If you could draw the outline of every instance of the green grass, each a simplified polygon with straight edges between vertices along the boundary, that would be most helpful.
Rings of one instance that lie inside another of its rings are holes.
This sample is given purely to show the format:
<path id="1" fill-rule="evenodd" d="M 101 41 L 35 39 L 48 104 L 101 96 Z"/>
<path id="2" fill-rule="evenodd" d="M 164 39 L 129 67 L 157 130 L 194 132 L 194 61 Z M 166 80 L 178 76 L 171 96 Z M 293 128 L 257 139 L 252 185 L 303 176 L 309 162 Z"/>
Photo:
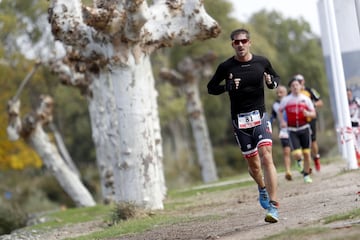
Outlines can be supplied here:
<path id="1" fill-rule="evenodd" d="M 292 229 L 291 229 L 284 232 L 267 237 L 262 240 L 279 240 L 298 239 L 315 239 L 310 237 L 314 237 L 312 236 L 321 234 L 323 233 L 327 233 L 329 231 L 327 228 L 321 227 L 314 227 L 310 228 Z"/>
<path id="2" fill-rule="evenodd" d="M 159 214 L 154 216 L 131 219 L 126 221 L 119 222 L 118 224 L 112 226 L 101 231 L 95 232 L 88 235 L 74 238 L 67 238 L 69 239 L 78 240 L 82 240 L 101 239 L 113 237 L 118 237 L 125 234 L 132 233 L 140 233 L 145 231 L 155 226 L 159 226 L 163 224 L 168 222 L 172 223 L 181 222 L 181 219 L 177 219 L 177 221 L 168 216 Z"/>
<path id="3" fill-rule="evenodd" d="M 173 215 L 173 211 L 184 211 L 184 209 L 189 209 L 199 207 L 204 207 L 204 203 L 197 202 L 196 197 L 200 195 L 219 192 L 254 185 L 254 181 L 250 180 L 240 181 L 238 176 L 222 180 L 213 184 L 202 185 L 195 186 L 191 188 L 180 190 L 171 190 L 168 194 L 167 199 L 164 203 L 164 210 L 154 211 L 147 213 L 140 214 L 131 219 L 113 224 L 111 220 L 111 215 L 115 208 L 115 205 L 98 205 L 94 207 L 78 208 L 74 208 L 51 213 L 44 216 L 48 221 L 28 228 L 30 229 L 43 230 L 48 230 L 52 228 L 59 228 L 66 225 L 98 220 L 100 225 L 109 226 L 100 231 L 92 233 L 88 235 L 67 239 L 77 240 L 106 239 L 132 233 L 140 233 L 158 226 L 185 222 L 202 221 L 219 218 L 219 216 L 209 215 L 210 216 L 192 217 L 177 214 Z M 216 205 L 216 203 L 209 203 L 209 205 Z"/>
<path id="4" fill-rule="evenodd" d="M 59 227 L 69 224 L 74 224 L 84 222 L 92 221 L 98 219 L 103 219 L 104 221 L 109 218 L 112 206 L 98 205 L 93 207 L 75 208 L 54 212 L 46 215 L 45 217 L 47 221 L 30 227 L 33 229 L 41 229 Z"/>
<path id="5" fill-rule="evenodd" d="M 324 223 L 327 224 L 338 221 L 347 220 L 356 219 L 360 219 L 360 207 L 349 212 L 341 214 L 331 216 L 327 217 L 324 219 Z"/>
<path id="6" fill-rule="evenodd" d="M 157 214 L 159 215 L 150 216 L 139 218 L 131 219 L 127 221 L 120 222 L 120 223 L 100 231 L 89 234 L 89 235 L 72 238 L 67 238 L 67 240 L 97 240 L 118 237 L 133 233 L 141 233 L 146 231 L 155 227 L 160 227 L 163 225 L 168 225 L 180 223 L 196 221 L 196 222 L 203 221 L 210 219 L 217 219 L 217 216 L 195 217 L 178 217 L 169 216 L 165 214 Z"/>

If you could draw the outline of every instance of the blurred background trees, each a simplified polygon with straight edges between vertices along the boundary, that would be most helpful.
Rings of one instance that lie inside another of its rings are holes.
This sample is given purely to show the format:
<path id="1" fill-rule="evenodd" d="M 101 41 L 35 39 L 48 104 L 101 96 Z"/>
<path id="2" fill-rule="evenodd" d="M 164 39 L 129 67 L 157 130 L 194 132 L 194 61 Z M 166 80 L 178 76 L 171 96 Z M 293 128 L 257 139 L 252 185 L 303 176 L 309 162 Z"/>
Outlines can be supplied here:
<path id="1" fill-rule="evenodd" d="M 156 87 L 159 92 L 158 100 L 160 113 L 163 142 L 165 175 L 168 188 L 177 188 L 201 182 L 201 173 L 197 164 L 195 144 L 192 138 L 191 129 L 186 117 L 185 98 L 180 91 L 158 77 L 161 67 L 175 68 L 178 62 L 187 56 L 196 57 L 206 54 L 210 50 L 217 54 L 213 71 L 220 62 L 233 55 L 229 36 L 232 30 L 238 28 L 247 28 L 251 31 L 253 53 L 267 56 L 281 77 L 281 83 L 287 85 L 288 80 L 296 73 L 303 73 L 309 86 L 317 89 L 321 94 L 325 105 L 320 111 L 319 132 L 318 137 L 320 153 L 324 156 L 337 144 L 328 100 L 329 94 L 321 46 L 319 37 L 313 34 L 308 23 L 302 19 L 285 18 L 281 13 L 274 11 L 269 12 L 264 10 L 256 13 L 245 24 L 230 16 L 232 5 L 224 0 L 206 0 L 205 5 L 208 13 L 219 22 L 222 32 L 218 38 L 192 44 L 185 47 L 176 46 L 159 50 L 152 57 L 154 75 L 157 80 Z M 17 201 L 21 198 L 22 209 L 28 212 L 51 209 L 63 205 L 74 206 L 52 177 L 43 171 L 41 160 L 23 141 L 11 142 L 7 139 L 6 128 L 7 124 L 6 103 L 14 94 L 25 76 L 33 66 L 36 58 L 44 59 L 58 49 L 51 36 L 47 20 L 47 2 L 38 0 L 2 0 L 0 4 L 0 38 L 2 43 L 0 47 L 0 126 L 0 208 L 8 206 L 3 204 Z M 45 65 L 37 71 L 22 93 L 21 98 L 23 112 L 29 112 L 34 106 L 40 94 L 45 93 L 54 97 L 56 103 L 54 111 L 54 122 L 63 136 L 67 148 L 80 171 L 84 182 L 96 197 L 99 191 L 97 170 L 95 164 L 95 155 L 86 100 L 76 89 L 66 89 Z M 207 94 L 206 85 L 209 79 L 204 79 L 198 84 L 213 147 L 219 178 L 234 176 L 248 170 L 235 141 L 231 129 L 228 96 L 224 94 L 216 97 Z M 274 126 L 274 158 L 279 169 L 282 168 L 281 150 L 276 131 L 277 126 Z M 267 103 L 267 112 L 271 111 L 271 105 L 275 99 L 275 91 L 266 91 Z M 42 202 L 42 207 L 35 206 Z"/>

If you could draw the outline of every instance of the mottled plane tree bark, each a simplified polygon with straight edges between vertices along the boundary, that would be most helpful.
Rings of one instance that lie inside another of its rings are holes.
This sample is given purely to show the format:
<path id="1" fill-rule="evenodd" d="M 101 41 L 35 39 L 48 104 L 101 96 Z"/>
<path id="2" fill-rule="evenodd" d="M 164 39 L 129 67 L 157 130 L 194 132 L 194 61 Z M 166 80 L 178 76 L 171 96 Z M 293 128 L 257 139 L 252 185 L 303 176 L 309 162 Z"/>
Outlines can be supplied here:
<path id="1" fill-rule="evenodd" d="M 186 107 L 193 134 L 195 141 L 198 160 L 201 170 L 202 178 L 205 183 L 212 182 L 218 180 L 216 165 L 214 159 L 212 146 L 204 113 L 201 101 L 199 87 L 199 81 L 205 77 L 208 77 L 212 70 L 211 64 L 215 61 L 215 55 L 212 53 L 208 53 L 201 57 L 193 59 L 189 57 L 184 58 L 182 61 L 178 63 L 176 70 L 172 69 L 164 68 L 161 69 L 160 74 L 161 78 L 167 80 L 174 86 L 182 88 L 186 97 Z"/>
<path id="2" fill-rule="evenodd" d="M 115 111 L 114 99 L 105 91 L 98 91 L 94 94 L 90 94 L 89 85 L 90 81 L 87 79 L 85 74 L 81 72 L 77 72 L 74 65 L 72 64 L 70 59 L 76 57 L 76 53 L 71 50 L 72 48 L 68 47 L 66 56 L 60 59 L 53 59 L 48 63 L 51 70 L 59 79 L 62 84 L 75 87 L 79 89 L 81 93 L 87 97 L 89 101 L 89 110 L 91 119 L 93 140 L 94 140 L 96 148 L 96 161 L 99 173 L 102 196 L 103 203 L 108 204 L 114 201 L 115 194 L 112 161 L 117 156 L 117 152 L 113 153 L 112 149 L 113 145 L 107 143 L 111 135 L 106 129 L 107 128 L 112 129 L 111 125 L 117 121 L 114 114 L 101 115 L 103 105 L 110 111 Z M 100 114 L 94 114 L 99 110 Z M 96 105 L 95 103 L 94 99 L 96 99 Z"/>
<path id="3" fill-rule="evenodd" d="M 115 202 L 131 202 L 139 206 L 150 209 L 162 209 L 166 190 L 162 166 L 162 153 L 159 118 L 157 108 L 156 93 L 150 59 L 150 54 L 158 48 L 170 47 L 176 44 L 189 44 L 195 40 L 204 40 L 218 35 L 220 31 L 219 25 L 206 13 L 202 0 L 154 0 L 150 6 L 145 0 L 94 0 L 93 7 L 83 7 L 80 0 L 50 0 L 49 19 L 54 37 L 68 46 L 72 46 L 74 54 L 70 58 L 77 71 L 84 73 L 89 84 L 88 91 L 91 118 L 94 138 L 96 151 L 101 151 L 106 158 L 111 162 L 114 179 Z M 104 119 L 108 119 L 104 124 Z"/>

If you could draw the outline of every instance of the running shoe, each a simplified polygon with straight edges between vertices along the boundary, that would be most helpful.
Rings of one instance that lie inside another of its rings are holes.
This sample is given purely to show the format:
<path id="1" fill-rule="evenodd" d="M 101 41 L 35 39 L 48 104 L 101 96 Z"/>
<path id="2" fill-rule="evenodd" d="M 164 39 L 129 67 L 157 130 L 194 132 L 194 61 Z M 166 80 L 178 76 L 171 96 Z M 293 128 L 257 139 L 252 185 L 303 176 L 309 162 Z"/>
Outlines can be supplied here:
<path id="1" fill-rule="evenodd" d="M 304 175 L 304 182 L 307 183 L 312 183 L 312 177 L 311 179 L 310 175 L 306 175 L 305 177 Z"/>
<path id="2" fill-rule="evenodd" d="M 297 159 L 296 166 L 296 167 L 300 174 L 301 173 L 302 174 L 304 169 L 303 168 L 303 163 L 302 159 L 298 160 Z"/>
<path id="3" fill-rule="evenodd" d="M 265 218 L 265 222 L 274 223 L 278 222 L 279 219 L 278 214 L 278 210 L 276 206 L 274 204 L 270 203 L 268 209 L 267 207 L 267 212 Z"/>
<path id="4" fill-rule="evenodd" d="M 320 157 L 318 154 L 314 159 L 314 163 L 316 171 L 319 172 L 321 167 L 320 161 Z"/>
<path id="5" fill-rule="evenodd" d="M 289 181 L 293 180 L 292 179 L 292 174 L 289 172 L 288 171 L 285 175 L 285 179 Z"/>
<path id="6" fill-rule="evenodd" d="M 269 196 L 267 192 L 266 188 L 260 188 L 259 186 L 258 190 L 259 188 L 259 198 L 260 206 L 261 204 L 262 208 L 267 209 L 269 208 L 270 202 Z"/>

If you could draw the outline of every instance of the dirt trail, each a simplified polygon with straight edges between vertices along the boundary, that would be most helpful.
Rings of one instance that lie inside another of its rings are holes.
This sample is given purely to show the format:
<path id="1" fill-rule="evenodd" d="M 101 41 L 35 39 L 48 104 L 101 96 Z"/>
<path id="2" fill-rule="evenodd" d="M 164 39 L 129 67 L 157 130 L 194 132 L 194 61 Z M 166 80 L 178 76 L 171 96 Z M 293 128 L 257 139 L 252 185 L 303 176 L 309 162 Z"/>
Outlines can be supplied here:
<path id="1" fill-rule="evenodd" d="M 257 192 L 255 186 L 238 189 L 234 189 L 220 193 L 206 194 L 206 198 L 199 195 L 198 200 L 204 202 L 204 206 L 189 210 L 188 216 L 203 216 L 216 215 L 221 217 L 215 219 L 209 218 L 201 221 L 171 225 L 157 228 L 138 235 L 130 235 L 113 239 L 124 240 L 190 240 L 211 239 L 232 240 L 247 239 L 245 240 L 259 239 L 279 233 L 288 229 L 296 229 L 308 226 L 325 226 L 321 221 L 324 217 L 349 211 L 360 207 L 360 171 L 345 171 L 346 162 L 337 162 L 322 166 L 321 173 L 313 172 L 313 184 L 305 184 L 300 174 L 293 171 L 294 181 L 286 181 L 283 174 L 279 174 L 279 198 L 280 204 L 279 213 L 280 221 L 275 224 L 264 223 L 265 212 L 259 205 L 257 201 Z M 360 219 L 354 222 L 348 221 L 327 226 L 330 230 L 324 235 L 317 235 L 312 239 L 330 239 L 338 235 L 343 237 L 355 234 L 360 237 Z M 294 236 L 293 239 L 302 239 L 301 236 Z"/>
<path id="2" fill-rule="evenodd" d="M 286 181 L 283 174 L 279 174 L 279 200 L 280 204 L 279 213 L 280 221 L 274 224 L 264 223 L 265 211 L 261 208 L 257 200 L 257 190 L 256 185 L 195 196 L 195 200 L 203 205 L 199 206 L 192 206 L 181 212 L 173 212 L 178 216 L 201 217 L 201 220 L 195 220 L 190 222 L 157 226 L 150 230 L 140 234 L 117 237 L 112 240 L 198 240 L 219 239 L 224 240 L 261 239 L 291 229 L 299 229 L 310 226 L 324 226 L 328 228 L 327 232 L 305 237 L 300 234 L 293 235 L 291 239 L 337 239 L 358 239 L 351 236 L 360 236 L 360 218 L 326 225 L 321 220 L 325 217 L 350 211 L 360 207 L 360 170 L 344 171 L 346 163 L 341 161 L 327 165 L 323 165 L 320 173 L 314 172 L 312 176 L 313 184 L 305 184 L 301 175 L 293 170 L 294 181 Z M 86 235 L 92 232 L 101 230 L 105 223 L 99 222 L 93 222 L 67 226 L 49 233 L 44 233 L 40 236 L 25 239 L 36 239 L 57 240 L 69 238 L 81 235 Z"/>

